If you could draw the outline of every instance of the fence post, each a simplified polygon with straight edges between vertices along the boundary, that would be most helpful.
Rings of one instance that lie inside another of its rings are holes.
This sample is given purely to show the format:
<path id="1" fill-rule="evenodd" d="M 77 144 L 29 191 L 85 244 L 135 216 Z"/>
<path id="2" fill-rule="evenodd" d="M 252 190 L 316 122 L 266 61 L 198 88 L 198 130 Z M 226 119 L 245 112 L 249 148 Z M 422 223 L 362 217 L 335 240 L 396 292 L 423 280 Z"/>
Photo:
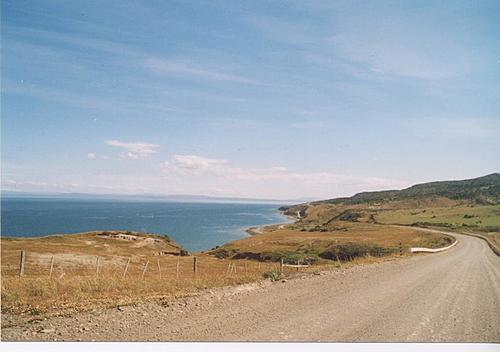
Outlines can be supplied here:
<path id="1" fill-rule="evenodd" d="M 404 255 L 403 254 L 403 251 L 402 242 L 399 243 L 399 248 L 400 256 Z"/>
<path id="2" fill-rule="evenodd" d="M 195 275 L 197 271 L 197 257 L 195 257 L 197 256 L 193 257 L 193 271 Z"/>
<path id="3" fill-rule="evenodd" d="M 54 262 L 54 256 L 52 256 L 51 259 L 49 274 L 49 279 L 52 275 Z"/>
<path id="4" fill-rule="evenodd" d="M 157 265 L 160 279 L 162 278 L 161 268 L 160 265 L 160 261 L 158 257 L 157 261 Z"/>
<path id="5" fill-rule="evenodd" d="M 96 260 L 96 275 L 100 274 L 99 273 L 99 258 L 97 255 Z"/>
<path id="6" fill-rule="evenodd" d="M 283 258 L 281 258 L 280 261 L 280 265 L 279 269 L 281 274 L 283 273 L 283 264 L 284 264 L 283 262 Z"/>
<path id="7" fill-rule="evenodd" d="M 20 260 L 19 277 L 24 276 L 25 264 L 25 259 L 26 255 L 24 250 L 21 250 Z"/>
<path id="8" fill-rule="evenodd" d="M 178 256 L 176 266 L 176 280 L 178 280 L 179 276 L 180 260 L 180 256 Z"/>
<path id="9" fill-rule="evenodd" d="M 123 274 L 123 278 L 125 277 L 128 270 L 128 269 L 131 259 L 129 258 L 125 267 Z"/>
<path id="10" fill-rule="evenodd" d="M 147 269 L 148 263 L 149 265 L 149 260 L 147 260 L 147 262 L 145 264 L 142 274 L 142 275 L 143 280 Z"/>

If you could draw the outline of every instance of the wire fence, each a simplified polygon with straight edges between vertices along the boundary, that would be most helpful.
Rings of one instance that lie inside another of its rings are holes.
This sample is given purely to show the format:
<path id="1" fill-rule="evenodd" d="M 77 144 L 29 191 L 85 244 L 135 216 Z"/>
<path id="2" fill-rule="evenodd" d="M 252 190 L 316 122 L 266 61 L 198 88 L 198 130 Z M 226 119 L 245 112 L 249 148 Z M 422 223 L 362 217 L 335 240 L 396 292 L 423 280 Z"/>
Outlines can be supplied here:
<path id="1" fill-rule="evenodd" d="M 219 259 L 210 255 L 194 256 L 135 256 L 131 257 L 119 256 L 100 256 L 64 253 L 53 254 L 19 251 L 16 259 L 14 252 L 2 260 L 2 276 L 7 277 L 16 276 L 30 278 L 45 278 L 58 279 L 77 276 L 88 277 L 109 277 L 136 280 L 160 280 L 174 282 L 179 282 L 197 279 L 240 279 L 248 277 L 262 276 L 266 271 L 274 271 L 285 273 L 308 270 L 308 265 L 288 265 L 281 262 L 263 262 L 241 259 L 236 260 L 228 259 Z"/>

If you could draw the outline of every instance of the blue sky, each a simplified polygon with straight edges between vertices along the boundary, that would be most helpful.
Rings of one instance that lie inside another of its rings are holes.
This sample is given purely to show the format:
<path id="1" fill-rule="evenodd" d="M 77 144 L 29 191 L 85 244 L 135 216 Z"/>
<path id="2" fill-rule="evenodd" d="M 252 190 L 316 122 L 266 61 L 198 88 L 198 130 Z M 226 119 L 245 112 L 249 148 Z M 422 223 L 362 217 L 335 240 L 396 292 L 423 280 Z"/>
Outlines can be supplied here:
<path id="1" fill-rule="evenodd" d="M 23 191 L 58 192 L 187 194 L 280 198 L 320 198 L 350 195 L 358 191 L 405 187 L 418 182 L 475 177 L 500 170 L 500 1 L 261 1 L 2 1 L 2 7 L 2 189 Z"/>

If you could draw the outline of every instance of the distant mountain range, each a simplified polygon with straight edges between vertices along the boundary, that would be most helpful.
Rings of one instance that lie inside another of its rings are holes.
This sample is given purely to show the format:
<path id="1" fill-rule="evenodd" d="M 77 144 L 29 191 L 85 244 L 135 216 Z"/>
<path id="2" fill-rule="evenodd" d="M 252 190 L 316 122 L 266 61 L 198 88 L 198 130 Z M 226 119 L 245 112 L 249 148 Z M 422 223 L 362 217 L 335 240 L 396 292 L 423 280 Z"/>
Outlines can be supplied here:
<path id="1" fill-rule="evenodd" d="M 418 184 L 402 190 L 391 190 L 359 193 L 351 197 L 338 198 L 321 201 L 313 202 L 313 204 L 325 203 L 334 204 L 356 204 L 372 202 L 382 203 L 383 202 L 434 197 L 443 197 L 455 200 L 468 200 L 486 204 L 500 204 L 500 173 L 495 173 L 472 179 L 453 181 L 441 181 Z"/>
<path id="2" fill-rule="evenodd" d="M 31 192 L 23 192 L 6 190 L 2 190 L 1 193 L 2 198 L 37 198 L 70 199 L 104 200 L 118 200 L 141 201 L 160 201 L 183 202 L 219 202 L 262 203 L 285 204 L 292 204 L 307 201 L 307 199 L 284 200 L 255 198 L 233 197 L 220 197 L 200 195 L 187 195 L 183 194 L 173 195 L 132 194 L 134 195 L 118 194 L 99 194 L 77 193 L 53 193 Z"/>

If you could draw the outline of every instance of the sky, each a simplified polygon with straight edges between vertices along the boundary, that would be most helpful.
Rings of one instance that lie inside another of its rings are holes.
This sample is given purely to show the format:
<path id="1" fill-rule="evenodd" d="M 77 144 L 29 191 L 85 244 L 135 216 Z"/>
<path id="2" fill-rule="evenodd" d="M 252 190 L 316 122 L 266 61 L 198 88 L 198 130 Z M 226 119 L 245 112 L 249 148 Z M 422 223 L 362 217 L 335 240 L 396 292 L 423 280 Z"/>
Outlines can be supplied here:
<path id="1" fill-rule="evenodd" d="M 361 191 L 403 188 L 419 182 L 471 178 L 500 171 L 500 1 L 259 1 L 17 1 L 2 0 L 1 15 L 2 190 L 33 192 L 68 192 L 110 194 L 181 194 L 282 199 L 317 199 L 348 196 Z"/>

